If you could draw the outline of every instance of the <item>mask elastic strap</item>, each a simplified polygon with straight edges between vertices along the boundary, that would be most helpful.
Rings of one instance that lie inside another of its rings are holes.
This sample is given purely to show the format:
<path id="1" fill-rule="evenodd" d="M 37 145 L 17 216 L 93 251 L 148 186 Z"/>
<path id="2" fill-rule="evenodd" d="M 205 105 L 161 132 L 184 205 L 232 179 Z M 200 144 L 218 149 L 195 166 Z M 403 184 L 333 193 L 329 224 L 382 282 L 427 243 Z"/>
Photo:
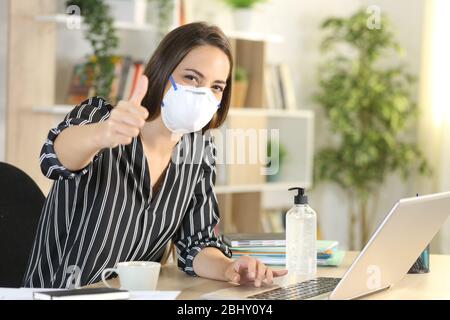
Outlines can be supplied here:
<path id="1" fill-rule="evenodd" d="M 169 77 L 169 81 L 170 81 L 175 91 L 177 90 L 177 86 L 171 74 Z M 162 100 L 161 105 L 163 108 L 164 106 L 164 104 Z"/>
<path id="2" fill-rule="evenodd" d="M 177 90 L 177 86 L 171 74 L 169 77 L 169 81 L 170 81 L 175 91 Z"/>

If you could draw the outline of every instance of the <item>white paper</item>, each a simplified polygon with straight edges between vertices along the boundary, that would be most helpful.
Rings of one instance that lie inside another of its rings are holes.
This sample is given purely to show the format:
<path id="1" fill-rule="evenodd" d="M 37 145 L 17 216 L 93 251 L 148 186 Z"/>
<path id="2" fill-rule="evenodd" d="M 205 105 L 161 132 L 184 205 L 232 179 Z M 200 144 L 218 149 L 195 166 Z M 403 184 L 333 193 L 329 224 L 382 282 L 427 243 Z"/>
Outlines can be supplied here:
<path id="1" fill-rule="evenodd" d="M 33 293 L 36 292 L 54 291 L 59 289 L 52 289 L 30 288 L 0 288 L 0 300 L 33 300 Z M 130 300 L 174 300 L 180 293 L 180 291 L 130 291 L 131 296 Z"/>
<path id="2" fill-rule="evenodd" d="M 33 292 L 40 291 L 38 292 L 49 291 L 53 291 L 58 289 L 39 289 L 33 288 L 35 289 L 29 288 L 0 288 L 0 300 L 33 300 Z"/>

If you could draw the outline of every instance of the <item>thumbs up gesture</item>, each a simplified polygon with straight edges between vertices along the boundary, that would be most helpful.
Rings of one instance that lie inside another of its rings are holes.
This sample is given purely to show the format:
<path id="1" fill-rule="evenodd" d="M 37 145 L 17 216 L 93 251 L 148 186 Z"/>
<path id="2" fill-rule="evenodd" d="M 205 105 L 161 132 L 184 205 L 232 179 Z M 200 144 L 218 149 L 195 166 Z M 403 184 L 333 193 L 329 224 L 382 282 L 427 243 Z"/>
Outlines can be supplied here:
<path id="1" fill-rule="evenodd" d="M 102 142 L 103 148 L 113 148 L 119 145 L 126 145 L 131 143 L 133 138 L 138 136 L 143 127 L 148 116 L 148 110 L 140 104 L 145 96 L 148 89 L 148 78 L 144 75 L 142 75 L 139 80 L 131 98 L 128 100 L 122 100 L 112 109 L 110 116 L 106 121 L 102 123 L 102 128 L 101 132 L 102 136 Z"/>

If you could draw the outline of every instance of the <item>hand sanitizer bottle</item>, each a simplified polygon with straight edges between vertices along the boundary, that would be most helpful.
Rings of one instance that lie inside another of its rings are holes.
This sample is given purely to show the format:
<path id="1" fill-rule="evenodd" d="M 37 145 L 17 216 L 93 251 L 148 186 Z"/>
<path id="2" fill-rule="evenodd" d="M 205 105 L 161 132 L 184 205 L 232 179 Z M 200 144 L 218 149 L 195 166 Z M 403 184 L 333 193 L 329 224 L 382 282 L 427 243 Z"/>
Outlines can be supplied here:
<path id="1" fill-rule="evenodd" d="M 308 199 L 303 188 L 292 188 L 288 190 L 298 190 L 298 194 L 294 198 L 294 206 L 286 213 L 286 266 L 290 281 L 297 282 L 308 280 L 316 275 L 317 267 L 316 234 L 316 213 L 308 204 Z"/>

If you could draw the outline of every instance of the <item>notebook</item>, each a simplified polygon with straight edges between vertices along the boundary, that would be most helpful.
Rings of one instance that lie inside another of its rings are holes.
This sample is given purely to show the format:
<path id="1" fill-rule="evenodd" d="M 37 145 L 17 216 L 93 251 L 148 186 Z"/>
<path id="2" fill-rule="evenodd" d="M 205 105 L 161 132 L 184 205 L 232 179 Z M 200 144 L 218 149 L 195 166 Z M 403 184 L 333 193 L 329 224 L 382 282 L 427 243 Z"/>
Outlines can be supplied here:
<path id="1" fill-rule="evenodd" d="M 279 254 L 285 254 L 285 246 L 233 246 L 230 248 L 234 251 L 238 251 L 244 253 L 256 253 Z M 316 248 L 319 255 L 330 255 L 335 252 L 338 246 L 338 241 L 322 240 L 316 240 Z"/>
<path id="2" fill-rule="evenodd" d="M 262 233 L 258 234 L 242 233 L 231 233 L 222 235 L 223 242 L 229 246 L 234 247 L 242 247 L 249 246 L 247 247 L 256 246 L 285 246 L 285 233 Z"/>
<path id="3" fill-rule="evenodd" d="M 235 250 L 243 250 L 247 249 L 255 252 L 259 248 L 263 250 L 267 250 L 278 253 L 282 249 L 284 252 L 284 248 L 279 247 L 285 247 L 286 243 L 286 237 L 285 233 L 257 233 L 253 234 L 249 233 L 231 233 L 222 235 L 222 241 Z M 331 254 L 335 250 L 338 245 L 337 241 L 316 240 L 317 250 L 319 254 Z"/>
<path id="4" fill-rule="evenodd" d="M 36 300 L 126 300 L 130 298 L 130 294 L 127 290 L 123 290 L 108 288 L 89 288 L 85 289 L 63 290 L 36 292 L 33 293 L 33 299 Z"/>

